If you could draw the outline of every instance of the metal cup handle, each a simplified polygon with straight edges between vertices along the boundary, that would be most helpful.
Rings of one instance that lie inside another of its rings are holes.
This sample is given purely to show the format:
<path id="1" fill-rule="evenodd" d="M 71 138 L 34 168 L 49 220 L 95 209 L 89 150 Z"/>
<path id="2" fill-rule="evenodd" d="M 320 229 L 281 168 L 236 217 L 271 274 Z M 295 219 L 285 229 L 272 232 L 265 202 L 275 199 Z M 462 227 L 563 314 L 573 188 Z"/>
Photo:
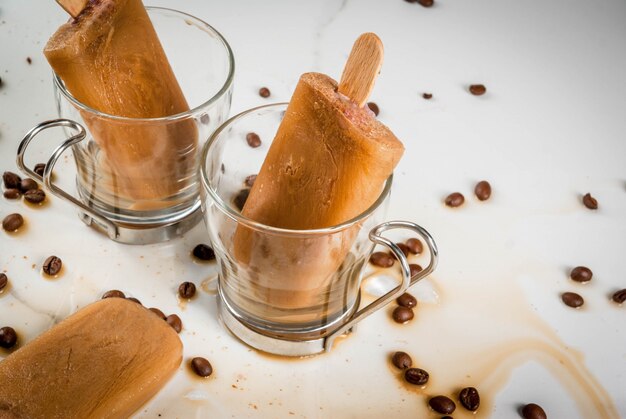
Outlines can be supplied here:
<path id="1" fill-rule="evenodd" d="M 341 335 L 353 327 L 359 322 L 368 316 L 386 305 L 404 293 L 408 288 L 433 272 L 438 262 L 438 249 L 434 240 L 427 230 L 414 223 L 406 221 L 391 221 L 380 224 L 371 230 L 369 234 L 369 238 L 373 243 L 383 245 L 390 249 L 400 263 L 402 274 L 402 282 L 393 289 L 366 306 L 357 311 L 350 320 L 332 333 L 326 337 L 324 344 L 325 351 L 330 351 L 335 338 Z M 402 228 L 407 229 L 417 233 L 426 244 L 430 253 L 430 260 L 428 266 L 411 278 L 409 264 L 407 258 L 399 247 L 392 241 L 382 236 L 385 231 Z"/>
<path id="2" fill-rule="evenodd" d="M 19 145 L 17 155 L 17 165 L 24 172 L 43 183 L 46 188 L 54 195 L 75 205 L 81 210 L 80 215 L 84 222 L 89 226 L 93 221 L 100 227 L 105 230 L 107 234 L 111 239 L 115 240 L 119 235 L 117 226 L 112 222 L 57 186 L 52 181 L 51 176 L 53 169 L 61 155 L 70 147 L 78 143 L 86 138 L 86 132 L 83 126 L 74 121 L 66 119 L 56 119 L 43 122 L 37 125 L 26 134 Z M 31 141 L 41 132 L 47 129 L 55 127 L 65 127 L 73 130 L 77 133 L 72 136 L 56 147 L 47 163 L 42 177 L 24 164 L 24 156 Z"/>

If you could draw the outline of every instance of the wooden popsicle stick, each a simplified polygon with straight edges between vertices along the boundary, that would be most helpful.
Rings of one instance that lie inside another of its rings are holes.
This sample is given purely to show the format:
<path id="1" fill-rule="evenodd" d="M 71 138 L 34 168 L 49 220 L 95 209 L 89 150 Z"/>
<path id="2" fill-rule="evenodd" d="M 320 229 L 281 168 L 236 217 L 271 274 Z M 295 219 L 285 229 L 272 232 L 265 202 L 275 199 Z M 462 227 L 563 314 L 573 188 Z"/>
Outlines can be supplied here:
<path id="1" fill-rule="evenodd" d="M 68 13 L 74 18 L 75 18 L 80 14 L 87 4 L 88 0 L 56 0 L 57 3 Z"/>
<path id="2" fill-rule="evenodd" d="M 363 33 L 355 42 L 347 61 L 342 74 L 338 88 L 339 92 L 350 98 L 361 107 L 366 103 L 382 66 L 384 52 L 382 42 L 376 34 L 372 33 Z"/>

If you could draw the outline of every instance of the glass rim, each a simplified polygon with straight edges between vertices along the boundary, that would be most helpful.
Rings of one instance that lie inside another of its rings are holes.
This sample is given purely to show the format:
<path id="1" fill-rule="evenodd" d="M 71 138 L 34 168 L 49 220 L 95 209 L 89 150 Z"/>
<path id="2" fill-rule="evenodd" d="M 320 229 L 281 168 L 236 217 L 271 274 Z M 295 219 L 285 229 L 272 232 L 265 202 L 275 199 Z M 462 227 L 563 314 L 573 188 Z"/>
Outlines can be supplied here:
<path id="1" fill-rule="evenodd" d="M 234 210 L 231 205 L 225 202 L 209 182 L 207 170 L 207 159 L 209 151 L 216 142 L 223 131 L 232 124 L 252 113 L 265 110 L 284 110 L 289 102 L 280 102 L 255 107 L 242 112 L 230 118 L 217 128 L 211 135 L 203 147 L 200 168 L 202 187 L 210 196 L 212 200 L 223 213 L 233 220 L 255 230 L 271 233 L 278 235 L 299 236 L 305 236 L 324 235 L 336 233 L 351 227 L 368 217 L 377 209 L 378 209 L 389 195 L 393 179 L 393 172 L 386 180 L 383 188 L 377 199 L 365 210 L 356 216 L 344 222 L 332 226 L 321 228 L 305 230 L 290 229 L 271 226 L 255 221 Z"/>
<path id="2" fill-rule="evenodd" d="M 145 6 L 147 11 L 157 11 L 170 12 L 185 18 L 185 20 L 190 20 L 201 29 L 206 30 L 209 34 L 215 35 L 227 52 L 229 69 L 226 79 L 219 91 L 210 98 L 199 105 L 187 111 L 172 115 L 162 117 L 146 118 L 135 118 L 109 114 L 95 109 L 83 103 L 76 98 L 68 91 L 60 77 L 53 70 L 53 78 L 54 84 L 67 100 L 68 100 L 80 110 L 88 112 L 98 117 L 119 121 L 134 122 L 167 122 L 185 119 L 196 114 L 200 111 L 210 106 L 225 94 L 233 84 L 235 67 L 234 54 L 229 44 L 219 31 L 204 21 L 190 14 L 170 8 L 150 6 Z"/>

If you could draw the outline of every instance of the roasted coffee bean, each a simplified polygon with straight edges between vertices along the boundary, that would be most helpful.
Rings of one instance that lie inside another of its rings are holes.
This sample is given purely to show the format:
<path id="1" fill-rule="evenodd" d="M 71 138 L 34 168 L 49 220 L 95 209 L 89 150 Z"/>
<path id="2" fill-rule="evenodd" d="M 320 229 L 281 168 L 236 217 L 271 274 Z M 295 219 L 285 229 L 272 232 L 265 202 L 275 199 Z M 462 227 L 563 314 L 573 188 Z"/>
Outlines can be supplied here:
<path id="1" fill-rule="evenodd" d="M 430 7 L 433 5 L 434 1 L 432 0 L 404 0 L 410 3 L 418 3 L 424 7 Z"/>
<path id="2" fill-rule="evenodd" d="M 12 232 L 17 230 L 23 225 L 24 221 L 23 217 L 19 213 L 14 213 L 6 216 L 3 220 L 2 225 L 3 229 L 7 231 Z"/>
<path id="3" fill-rule="evenodd" d="M 8 278 L 6 274 L 2 273 L 0 273 L 0 291 L 1 291 L 5 288 L 8 283 Z"/>
<path id="4" fill-rule="evenodd" d="M 259 90 L 259 95 L 264 98 L 268 98 L 271 94 L 270 90 L 266 87 L 261 87 Z"/>
<path id="5" fill-rule="evenodd" d="M 575 281 L 578 282 L 583 283 L 587 282 L 591 280 L 593 275 L 592 271 L 588 268 L 583 266 L 578 266 L 573 269 L 570 273 L 570 278 Z"/>
<path id="6" fill-rule="evenodd" d="M 192 252 L 193 256 L 201 260 L 206 261 L 210 261 L 215 259 L 215 254 L 212 248 L 209 246 L 205 244 L 199 244 L 194 247 L 194 248 Z"/>
<path id="7" fill-rule="evenodd" d="M 483 180 L 483 181 L 478 182 L 474 190 L 476 196 L 480 201 L 484 201 L 490 198 L 492 190 L 491 191 L 491 186 L 488 181 Z"/>
<path id="8" fill-rule="evenodd" d="M 45 274 L 53 276 L 58 274 L 62 267 L 62 261 L 59 257 L 55 256 L 49 256 L 44 262 L 42 267 Z"/>
<path id="9" fill-rule="evenodd" d="M 621 289 L 623 290 L 616 291 L 612 296 L 612 300 L 617 303 L 620 304 L 624 304 L 622 303 L 626 302 L 626 289 Z"/>
<path id="10" fill-rule="evenodd" d="M 251 190 L 246 188 L 241 190 L 240 190 L 238 194 L 235 196 L 234 201 L 235 206 L 241 211 L 243 208 L 248 198 L 250 191 Z"/>
<path id="11" fill-rule="evenodd" d="M 39 189 L 34 189 L 36 190 L 29 190 L 25 192 L 24 197 L 25 200 L 33 204 L 37 204 L 42 202 L 45 200 L 46 196 L 44 191 Z"/>
<path id="12" fill-rule="evenodd" d="M 418 264 L 409 264 L 410 272 L 411 277 L 413 277 L 417 274 L 423 270 L 423 268 Z"/>
<path id="13" fill-rule="evenodd" d="M 211 375 L 213 371 L 212 367 L 209 361 L 202 357 L 196 357 L 191 360 L 191 366 L 193 370 L 198 376 L 203 377 L 207 377 Z"/>
<path id="14" fill-rule="evenodd" d="M 393 320 L 397 323 L 404 324 L 408 322 L 414 318 L 414 314 L 412 310 L 412 309 L 406 307 L 400 306 L 395 308 L 392 314 L 392 316 Z"/>
<path id="15" fill-rule="evenodd" d="M 576 293 L 572 292 L 566 292 L 561 295 L 561 297 L 563 302 L 568 306 L 573 308 L 577 308 L 583 305 L 584 301 L 583 297 Z"/>
<path id="16" fill-rule="evenodd" d="M 32 59 L 31 57 L 27 57 L 26 60 L 29 65 L 32 64 Z"/>
<path id="17" fill-rule="evenodd" d="M 167 316 L 165 320 L 177 333 L 180 333 L 182 329 L 182 322 L 180 318 L 180 317 L 175 314 L 170 314 L 172 315 Z"/>
<path id="18" fill-rule="evenodd" d="M 472 387 L 466 387 L 461 390 L 459 394 L 459 400 L 462 406 L 468 410 L 474 412 L 479 408 L 480 404 L 480 397 L 478 392 L 476 388 Z"/>
<path id="19" fill-rule="evenodd" d="M 372 102 L 368 102 L 367 105 L 369 109 L 373 112 L 375 116 L 378 116 L 380 111 L 378 106 L 376 103 Z"/>
<path id="20" fill-rule="evenodd" d="M 409 255 L 410 252 L 408 247 L 406 244 L 402 243 L 396 243 L 396 246 L 401 250 L 405 257 Z M 392 257 L 397 260 L 395 253 L 394 254 L 391 250 L 388 254 Z"/>
<path id="21" fill-rule="evenodd" d="M 406 244 L 411 254 L 421 254 L 423 251 L 423 245 L 421 241 L 419 239 L 415 238 L 409 238 L 406 242 Z"/>
<path id="22" fill-rule="evenodd" d="M 153 308 L 149 308 L 150 312 L 151 311 L 161 318 L 161 319 L 166 320 L 166 316 L 165 315 L 160 309 L 152 307 Z"/>
<path id="23" fill-rule="evenodd" d="M 461 193 L 457 192 L 454 192 L 447 196 L 445 200 L 445 204 L 450 207 L 457 207 L 461 206 L 464 202 L 464 197 Z"/>
<path id="24" fill-rule="evenodd" d="M 11 189 L 6 189 L 3 194 L 6 199 L 18 199 L 21 195 L 21 193 L 19 189 L 15 188 L 9 188 Z"/>
<path id="25" fill-rule="evenodd" d="M 405 370 L 404 377 L 406 381 L 412 384 L 422 386 L 428 383 L 429 377 L 429 373 L 421 368 L 409 368 Z"/>
<path id="26" fill-rule="evenodd" d="M 532 403 L 524 405 L 521 412 L 524 419 L 547 419 L 547 416 L 544 410 L 539 405 Z"/>
<path id="27" fill-rule="evenodd" d="M 127 297 L 126 299 L 133 302 L 138 304 L 141 305 L 142 305 L 140 301 L 140 300 L 136 299 L 138 298 L 132 297 Z"/>
<path id="28" fill-rule="evenodd" d="M 21 177 L 14 173 L 9 171 L 5 171 L 3 174 L 3 180 L 5 188 L 6 189 L 19 189 L 21 181 Z"/>
<path id="29" fill-rule="evenodd" d="M 454 412 L 456 408 L 455 402 L 448 397 L 441 395 L 430 398 L 429 403 L 430 407 L 435 411 L 442 414 L 449 414 Z"/>
<path id="30" fill-rule="evenodd" d="M 113 289 L 115 290 L 110 290 L 104 293 L 101 298 L 103 299 L 110 298 L 126 298 L 125 294 L 122 291 Z"/>
<path id="31" fill-rule="evenodd" d="M 0 347 L 7 349 L 13 348 L 17 342 L 17 335 L 14 329 L 7 326 L 0 328 Z"/>
<path id="32" fill-rule="evenodd" d="M 590 193 L 588 193 L 583 196 L 583 204 L 589 209 L 594 210 L 598 209 L 598 204 L 597 200 L 590 195 Z"/>
<path id="33" fill-rule="evenodd" d="M 246 135 L 246 140 L 249 146 L 253 148 L 256 148 L 260 146 L 262 142 L 258 134 L 254 133 L 255 132 L 251 132 L 247 134 Z"/>
<path id="34" fill-rule="evenodd" d="M 394 366 L 400 369 L 406 369 L 412 366 L 412 360 L 410 356 L 410 355 L 405 352 L 401 351 L 398 351 L 393 354 L 392 358 L 392 362 Z"/>
<path id="35" fill-rule="evenodd" d="M 404 293 L 396 299 L 397 304 L 402 307 L 411 308 L 415 307 L 417 305 L 417 301 L 415 297 L 408 293 Z"/>
<path id="36" fill-rule="evenodd" d="M 469 90 L 471 94 L 478 96 L 482 95 L 486 93 L 486 87 L 482 84 L 473 84 L 469 86 Z"/>
<path id="37" fill-rule="evenodd" d="M 257 177 L 257 176 L 255 173 L 254 175 L 250 175 L 246 177 L 244 182 L 245 186 L 250 187 L 252 187 Z"/>
<path id="38" fill-rule="evenodd" d="M 187 299 L 191 298 L 195 295 L 196 291 L 196 287 L 194 283 L 190 282 L 184 282 L 180 284 L 178 289 L 178 293 L 181 298 L 185 298 Z"/>
<path id="39" fill-rule="evenodd" d="M 432 99 L 433 95 L 430 93 L 423 93 L 422 96 L 424 99 L 428 100 Z"/>
<path id="40" fill-rule="evenodd" d="M 394 265 L 394 258 L 385 252 L 374 252 L 370 257 L 369 261 L 375 266 L 384 268 L 388 268 Z"/>
<path id="41" fill-rule="evenodd" d="M 22 193 L 24 193 L 30 190 L 37 190 L 38 186 L 37 182 L 30 178 L 25 178 L 21 180 L 19 188 Z"/>
<path id="42" fill-rule="evenodd" d="M 43 177 L 44 172 L 46 167 L 46 164 L 42 163 L 39 163 L 34 166 L 34 172 L 38 174 L 39 176 Z"/>

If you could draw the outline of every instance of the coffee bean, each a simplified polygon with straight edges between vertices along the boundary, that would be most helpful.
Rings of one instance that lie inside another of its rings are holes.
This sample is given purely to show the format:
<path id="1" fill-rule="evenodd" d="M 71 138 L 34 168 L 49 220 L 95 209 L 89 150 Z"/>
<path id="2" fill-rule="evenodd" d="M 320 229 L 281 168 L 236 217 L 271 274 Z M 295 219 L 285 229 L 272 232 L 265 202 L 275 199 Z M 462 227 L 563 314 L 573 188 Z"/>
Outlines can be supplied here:
<path id="1" fill-rule="evenodd" d="M 585 283 L 591 280 L 593 275 L 592 271 L 588 268 L 583 266 L 578 266 L 573 269 L 570 273 L 570 278 L 576 282 Z"/>
<path id="2" fill-rule="evenodd" d="M 34 172 L 40 176 L 43 177 L 44 172 L 46 167 L 46 164 L 42 163 L 39 163 L 34 166 Z"/>
<path id="3" fill-rule="evenodd" d="M 396 299 L 397 304 L 402 307 L 411 308 L 415 307 L 417 305 L 417 301 L 415 297 L 408 293 L 404 293 Z"/>
<path id="4" fill-rule="evenodd" d="M 544 410 L 539 405 L 532 403 L 524 405 L 521 412 L 524 419 L 547 419 L 547 416 Z"/>
<path id="5" fill-rule="evenodd" d="M 434 1 L 432 0 L 405 0 L 406 2 L 413 3 L 418 3 L 424 7 L 430 7 L 433 5 Z"/>
<path id="6" fill-rule="evenodd" d="M 27 57 L 26 60 L 29 65 L 32 64 L 32 59 L 31 57 Z"/>
<path id="7" fill-rule="evenodd" d="M 19 189 L 19 188 L 21 182 L 21 177 L 14 173 L 9 171 L 5 171 L 3 174 L 3 180 L 5 188 L 6 189 Z"/>
<path id="8" fill-rule="evenodd" d="M 196 357 L 191 360 L 191 366 L 193 370 L 198 376 L 203 377 L 207 377 L 211 375 L 213 371 L 212 367 L 209 361 L 202 357 Z"/>
<path id="9" fill-rule="evenodd" d="M 378 116 L 379 114 L 379 108 L 377 104 L 373 102 L 368 102 L 367 105 L 369 109 L 373 112 L 375 116 Z"/>
<path id="10" fill-rule="evenodd" d="M 464 202 L 464 197 L 461 193 L 457 192 L 454 192 L 447 196 L 445 200 L 445 204 L 450 207 L 457 207 L 461 206 Z"/>
<path id="11" fill-rule="evenodd" d="M 398 351 L 394 353 L 392 357 L 392 361 L 393 365 L 400 369 L 406 369 L 412 366 L 412 360 L 410 356 L 410 355 L 405 352 L 399 351 Z"/>
<path id="12" fill-rule="evenodd" d="M 423 245 L 421 241 L 419 239 L 415 238 L 409 238 L 406 242 L 406 244 L 411 254 L 421 254 L 423 251 Z"/>
<path id="13" fill-rule="evenodd" d="M 125 294 L 122 291 L 113 289 L 115 290 L 110 290 L 104 293 L 101 298 L 103 299 L 110 298 L 126 298 Z"/>
<path id="14" fill-rule="evenodd" d="M 413 277 L 417 274 L 423 270 L 423 268 L 418 264 L 409 264 L 410 272 L 411 277 Z"/>
<path id="15" fill-rule="evenodd" d="M 253 148 L 256 148 L 260 146 L 262 142 L 258 134 L 257 134 L 253 132 L 249 132 L 246 136 L 246 140 L 249 146 Z"/>
<path id="16" fill-rule="evenodd" d="M 428 383 L 429 377 L 429 373 L 421 368 L 407 368 L 404 374 L 405 381 L 406 381 L 412 384 L 422 386 Z"/>
<path id="17" fill-rule="evenodd" d="M 394 265 L 394 258 L 385 252 L 374 252 L 370 257 L 369 261 L 375 266 L 384 268 L 388 268 Z"/>
<path id="18" fill-rule="evenodd" d="M 478 392 L 476 388 L 472 387 L 466 387 L 461 390 L 459 394 L 459 400 L 462 406 L 469 410 L 473 412 L 477 410 L 480 404 L 480 397 Z"/>
<path id="19" fill-rule="evenodd" d="M 6 274 L 2 273 L 0 273 L 0 291 L 1 291 L 5 288 L 8 283 L 8 278 Z"/>
<path id="20" fill-rule="evenodd" d="M 441 395 L 430 398 L 429 403 L 430 407 L 435 411 L 442 414 L 449 414 L 454 412 L 456 408 L 455 402 L 448 397 Z"/>
<path id="21" fill-rule="evenodd" d="M 151 311 L 161 318 L 161 319 L 166 320 L 166 316 L 165 315 L 160 309 L 152 307 L 153 308 L 149 308 L 150 312 Z"/>
<path id="22" fill-rule="evenodd" d="M 480 201 L 484 201 L 490 198 L 492 190 L 491 191 L 491 186 L 488 181 L 483 180 L 483 181 L 478 182 L 474 190 L 476 196 Z"/>
<path id="23" fill-rule="evenodd" d="M 6 189 L 3 194 L 6 199 L 17 199 L 21 196 L 21 192 L 16 188 L 9 188 L 11 189 Z"/>
<path id="24" fill-rule="evenodd" d="M 45 200 L 46 196 L 44 191 L 39 189 L 34 189 L 36 190 L 29 190 L 25 192 L 24 197 L 25 200 L 33 204 L 37 204 L 42 202 Z"/>
<path id="25" fill-rule="evenodd" d="M 244 209 L 243 208 L 249 196 L 250 191 L 251 190 L 246 188 L 239 191 L 239 193 L 235 196 L 234 201 L 233 199 L 235 205 L 240 211 Z"/>
<path id="26" fill-rule="evenodd" d="M 259 95 L 264 98 L 268 98 L 271 94 L 270 90 L 266 87 L 261 87 L 259 90 Z"/>
<path id="27" fill-rule="evenodd" d="M 170 314 L 172 315 L 167 316 L 165 320 L 177 333 L 180 333 L 182 329 L 182 322 L 180 318 L 180 317 L 175 314 Z"/>
<path id="28" fill-rule="evenodd" d="M 409 255 L 410 252 L 408 247 L 406 244 L 402 243 L 396 243 L 396 246 L 401 250 L 405 257 Z M 395 253 L 394 253 L 390 251 L 389 254 L 392 257 L 397 260 Z"/>
<path id="29" fill-rule="evenodd" d="M 594 210 L 598 209 L 598 204 L 597 200 L 590 195 L 590 193 L 588 193 L 583 196 L 583 204 L 589 209 Z"/>
<path id="30" fill-rule="evenodd" d="M 7 215 L 3 220 L 2 226 L 5 231 L 13 232 L 19 229 L 23 225 L 24 221 L 23 217 L 20 214 L 15 213 Z"/>
<path id="31" fill-rule="evenodd" d="M 190 282 L 185 282 L 181 283 L 178 289 L 179 296 L 182 298 L 190 299 L 191 298 L 195 295 L 196 291 L 196 287 L 194 283 Z"/>
<path id="32" fill-rule="evenodd" d="M 62 260 L 56 256 L 49 256 L 45 261 L 42 267 L 45 274 L 53 276 L 59 273 L 62 267 Z"/>
<path id="33" fill-rule="evenodd" d="M 17 342 L 17 335 L 14 329 L 7 326 L 0 328 L 0 347 L 7 349 L 13 348 Z"/>
<path id="34" fill-rule="evenodd" d="M 245 186 L 250 187 L 252 187 L 257 177 L 256 173 L 255 175 L 250 175 L 246 177 L 244 182 Z"/>
<path id="35" fill-rule="evenodd" d="M 412 309 L 406 307 L 400 306 L 395 308 L 392 314 L 392 316 L 393 320 L 397 323 L 404 324 L 413 319 L 414 318 L 414 314 L 412 310 Z"/>
<path id="36" fill-rule="evenodd" d="M 626 289 L 621 289 L 623 290 L 616 291 L 612 296 L 612 300 L 617 303 L 620 304 L 624 304 L 622 303 L 626 302 Z"/>
<path id="37" fill-rule="evenodd" d="M 140 301 L 140 300 L 136 299 L 138 298 L 132 297 L 127 297 L 126 299 L 133 302 L 138 304 L 141 305 L 142 305 Z"/>
<path id="38" fill-rule="evenodd" d="M 206 261 L 210 261 L 215 259 L 215 254 L 212 248 L 205 244 L 199 244 L 194 247 L 194 248 L 192 252 L 193 256 L 201 260 Z"/>
<path id="39" fill-rule="evenodd" d="M 432 99 L 433 95 L 430 93 L 423 93 L 422 96 L 424 99 L 428 100 Z"/>
<path id="40" fill-rule="evenodd" d="M 478 96 L 482 95 L 486 93 L 486 87 L 482 84 L 473 84 L 469 86 L 469 90 L 471 94 Z"/>
<path id="41" fill-rule="evenodd" d="M 34 190 L 38 189 L 38 185 L 37 182 L 30 178 L 26 178 L 21 180 L 19 188 L 22 193 L 24 193 L 30 190 Z"/>
<path id="42" fill-rule="evenodd" d="M 577 308 L 583 305 L 584 301 L 583 297 L 576 293 L 572 292 L 566 292 L 561 295 L 561 297 L 563 302 L 568 306 L 573 308 Z"/>

